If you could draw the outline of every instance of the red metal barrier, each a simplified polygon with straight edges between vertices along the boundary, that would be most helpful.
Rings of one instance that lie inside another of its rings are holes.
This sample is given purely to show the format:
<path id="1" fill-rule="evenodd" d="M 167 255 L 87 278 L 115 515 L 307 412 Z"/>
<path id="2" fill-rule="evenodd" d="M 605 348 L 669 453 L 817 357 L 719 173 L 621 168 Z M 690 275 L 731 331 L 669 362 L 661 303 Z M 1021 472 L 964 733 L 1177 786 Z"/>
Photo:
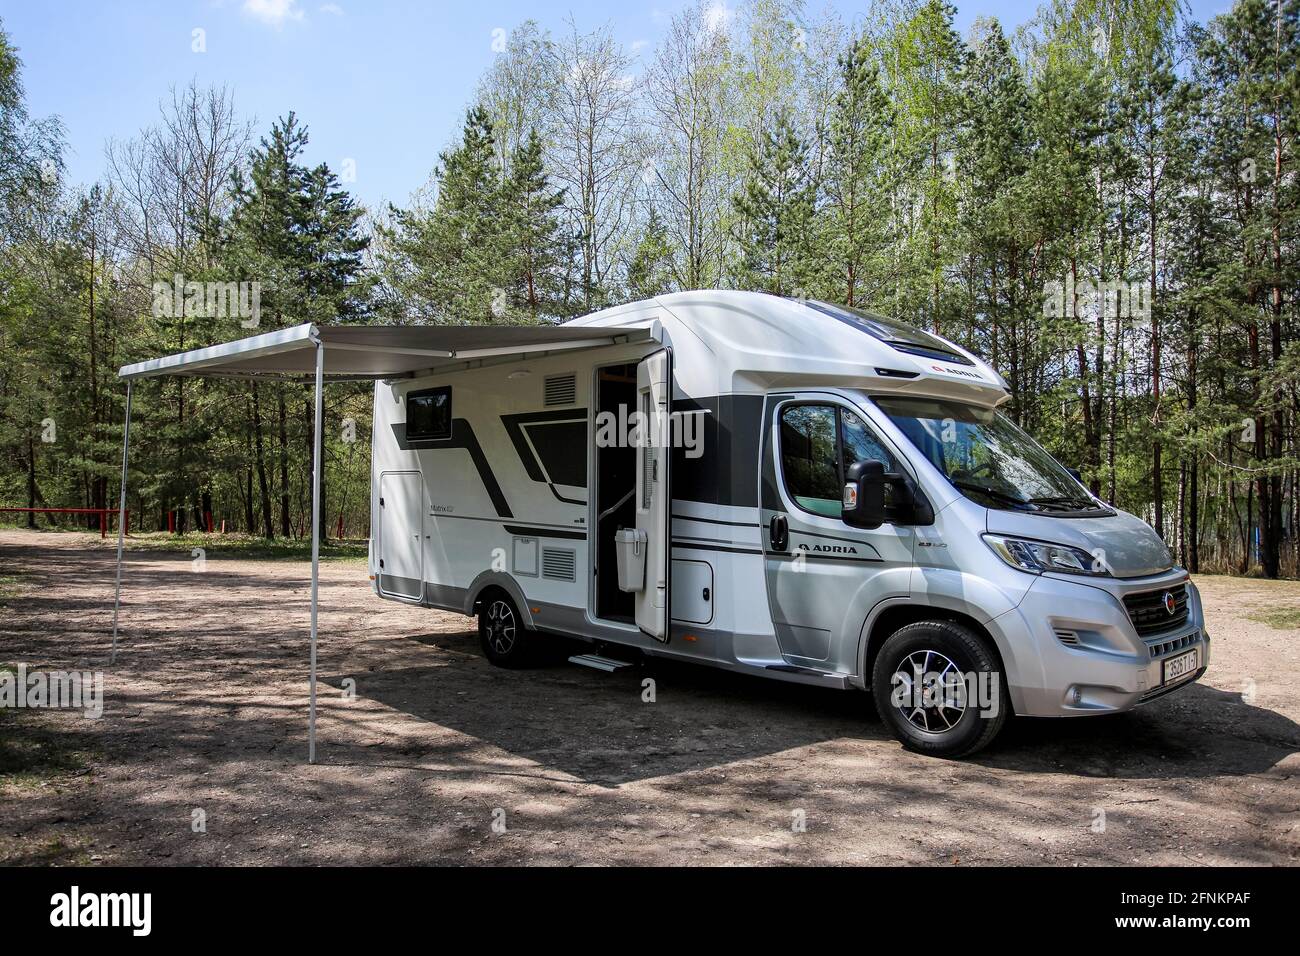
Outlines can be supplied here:
<path id="1" fill-rule="evenodd" d="M 99 525 L 101 532 L 101 538 L 106 538 L 109 521 L 109 516 L 118 514 L 118 508 L 39 508 L 17 507 L 0 507 L 0 512 L 23 513 L 58 513 L 81 514 L 96 514 L 100 516 Z M 129 534 L 129 520 L 130 512 L 128 508 L 125 513 L 125 532 Z"/>

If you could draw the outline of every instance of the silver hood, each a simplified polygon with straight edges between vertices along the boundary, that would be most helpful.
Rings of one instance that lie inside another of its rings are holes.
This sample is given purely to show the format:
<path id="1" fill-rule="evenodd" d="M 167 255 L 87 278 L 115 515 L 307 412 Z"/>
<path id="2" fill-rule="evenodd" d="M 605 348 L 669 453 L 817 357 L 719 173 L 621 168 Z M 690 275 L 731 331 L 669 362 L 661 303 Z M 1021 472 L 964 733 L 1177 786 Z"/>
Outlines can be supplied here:
<path id="1" fill-rule="evenodd" d="M 1173 557 L 1164 543 L 1150 526 L 1135 516 L 1121 511 L 1109 516 L 1085 518 L 1067 518 L 1058 516 L 988 509 L 987 529 L 990 533 L 1028 538 L 1077 547 L 1092 553 L 1100 552 L 1105 564 L 1116 577 L 1124 578 L 1146 576 L 1163 572 L 1174 566 Z"/>

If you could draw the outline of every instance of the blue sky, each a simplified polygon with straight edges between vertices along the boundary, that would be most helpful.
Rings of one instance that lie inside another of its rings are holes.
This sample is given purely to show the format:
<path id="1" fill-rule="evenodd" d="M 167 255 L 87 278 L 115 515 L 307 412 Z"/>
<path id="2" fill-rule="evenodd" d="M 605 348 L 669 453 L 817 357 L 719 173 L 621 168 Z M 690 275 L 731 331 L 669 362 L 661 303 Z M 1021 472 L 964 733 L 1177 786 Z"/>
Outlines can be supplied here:
<path id="1" fill-rule="evenodd" d="M 69 179 L 86 184 L 102 176 L 104 143 L 111 137 L 127 138 L 156 119 L 158 102 L 171 85 L 225 83 L 234 89 L 238 111 L 256 119 L 259 136 L 275 117 L 294 109 L 311 131 L 310 162 L 327 161 L 337 172 L 345 159 L 354 159 L 357 179 L 349 185 L 363 203 L 375 207 L 387 200 L 402 203 L 427 180 L 438 154 L 457 130 L 478 80 L 491 62 L 493 29 L 508 30 L 529 17 L 557 32 L 571 13 L 581 30 L 609 22 L 619 40 L 648 57 L 670 13 L 684 5 L 678 0 L 614 3 L 585 0 L 483 0 L 477 3 L 389 2 L 375 0 L 223 0 L 19 2 L 0 0 L 0 20 L 22 56 L 29 108 L 34 116 L 59 115 L 67 128 Z M 957 0 L 959 29 L 964 33 L 978 15 L 997 15 L 1009 30 L 1034 14 L 1035 0 Z M 848 20 L 864 17 L 871 8 L 870 0 L 831 3 Z M 1201 20 L 1227 6 L 1228 0 L 1192 0 L 1192 10 Z M 192 51 L 194 29 L 203 29 L 207 52 Z M 809 0 L 809 10 L 821 8 L 821 0 Z"/>

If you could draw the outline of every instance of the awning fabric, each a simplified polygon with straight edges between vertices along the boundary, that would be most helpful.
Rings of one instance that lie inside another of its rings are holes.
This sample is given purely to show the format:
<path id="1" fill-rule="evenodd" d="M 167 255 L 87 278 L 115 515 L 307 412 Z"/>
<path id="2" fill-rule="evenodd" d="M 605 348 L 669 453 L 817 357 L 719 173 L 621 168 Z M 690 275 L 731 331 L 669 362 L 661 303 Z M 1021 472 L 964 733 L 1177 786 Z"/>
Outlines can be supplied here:
<path id="1" fill-rule="evenodd" d="M 118 374 L 127 381 L 121 474 L 115 592 L 110 663 L 116 661 L 121 604 L 129 446 L 133 387 L 136 379 L 172 375 L 196 377 L 216 376 L 290 379 L 309 376 L 314 385 L 311 588 L 310 592 L 308 762 L 316 762 L 317 663 L 322 427 L 323 414 L 322 387 L 326 380 L 336 381 L 403 378 L 438 367 L 478 359 L 520 357 L 657 339 L 660 331 L 656 322 L 643 327 L 466 326 L 320 326 L 308 323 L 223 344 L 127 365 Z"/>
<path id="2" fill-rule="evenodd" d="M 310 376 L 316 372 L 315 345 L 324 345 L 326 379 L 392 379 L 412 375 L 439 365 L 475 359 L 590 348 L 629 342 L 648 341 L 655 337 L 653 328 L 620 328 L 537 326 L 320 326 L 308 323 L 206 348 L 185 352 L 124 366 L 118 376 L 131 379 L 169 375 L 192 376 L 275 377 Z"/>

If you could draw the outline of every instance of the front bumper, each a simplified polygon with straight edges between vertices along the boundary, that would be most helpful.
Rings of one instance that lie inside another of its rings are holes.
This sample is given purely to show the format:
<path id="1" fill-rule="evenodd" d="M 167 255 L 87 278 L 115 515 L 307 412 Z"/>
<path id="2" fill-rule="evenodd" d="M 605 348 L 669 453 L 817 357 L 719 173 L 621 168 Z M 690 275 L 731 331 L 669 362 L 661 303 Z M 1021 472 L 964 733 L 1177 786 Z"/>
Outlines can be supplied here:
<path id="1" fill-rule="evenodd" d="M 1182 570 L 1142 579 L 1083 582 L 1050 575 L 1039 576 L 1016 608 L 992 620 L 1001 641 L 1012 647 L 1016 668 L 1007 675 L 1017 713 L 1029 716 L 1078 716 L 1125 711 L 1192 684 L 1202 676 L 1210 661 L 1210 637 L 1206 629 L 1199 595 Z M 1123 603 L 1124 594 L 1175 587 L 1188 584 L 1188 618 L 1183 624 L 1149 636 L 1138 636 Z M 1190 674 L 1165 682 L 1164 662 L 1193 651 L 1198 654 L 1197 667 Z"/>

